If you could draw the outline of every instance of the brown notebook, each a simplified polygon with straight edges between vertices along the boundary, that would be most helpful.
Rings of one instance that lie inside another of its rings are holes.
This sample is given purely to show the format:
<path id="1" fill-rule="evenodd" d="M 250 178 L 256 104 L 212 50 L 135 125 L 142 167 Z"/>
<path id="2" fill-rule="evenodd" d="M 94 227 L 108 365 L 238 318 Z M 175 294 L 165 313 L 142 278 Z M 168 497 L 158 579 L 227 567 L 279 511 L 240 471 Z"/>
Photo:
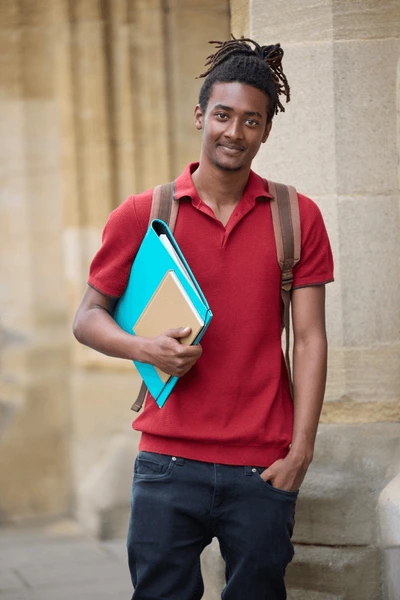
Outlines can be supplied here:
<path id="1" fill-rule="evenodd" d="M 181 338 L 181 342 L 189 345 L 193 342 L 204 325 L 204 323 L 187 294 L 174 271 L 171 270 L 167 272 L 140 316 L 133 328 L 134 333 L 138 336 L 147 337 L 156 337 L 171 328 L 187 327 L 191 327 L 191 333 L 184 338 Z M 156 368 L 161 379 L 164 383 L 172 376 Z"/>

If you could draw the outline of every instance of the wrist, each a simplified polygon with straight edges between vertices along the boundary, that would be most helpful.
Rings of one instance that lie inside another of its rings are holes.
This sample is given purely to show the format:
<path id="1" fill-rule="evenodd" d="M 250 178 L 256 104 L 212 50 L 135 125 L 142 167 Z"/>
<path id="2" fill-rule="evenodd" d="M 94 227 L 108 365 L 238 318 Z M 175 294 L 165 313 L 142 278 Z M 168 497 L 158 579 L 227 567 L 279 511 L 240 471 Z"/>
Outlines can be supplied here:
<path id="1" fill-rule="evenodd" d="M 313 448 L 309 448 L 305 447 L 295 446 L 292 444 L 288 454 L 288 456 L 295 465 L 299 467 L 304 466 L 307 468 L 313 460 Z"/>
<path id="2" fill-rule="evenodd" d="M 152 353 L 151 355 L 150 347 L 151 339 L 137 336 L 133 336 L 134 343 L 132 350 L 132 360 L 144 363 L 151 363 L 151 359 Z"/>
<path id="3" fill-rule="evenodd" d="M 295 428 L 293 434 L 292 442 L 290 446 L 290 453 L 292 457 L 298 461 L 306 464 L 310 464 L 313 459 L 314 449 L 315 443 L 316 431 L 312 430 L 305 431 L 301 430 Z"/>

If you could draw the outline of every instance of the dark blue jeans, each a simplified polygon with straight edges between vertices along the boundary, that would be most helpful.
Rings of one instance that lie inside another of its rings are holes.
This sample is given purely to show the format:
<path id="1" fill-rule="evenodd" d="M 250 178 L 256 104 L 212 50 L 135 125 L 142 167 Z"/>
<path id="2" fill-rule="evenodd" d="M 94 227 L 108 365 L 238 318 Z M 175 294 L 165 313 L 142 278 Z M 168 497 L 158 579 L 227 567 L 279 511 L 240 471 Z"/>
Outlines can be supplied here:
<path id="1" fill-rule="evenodd" d="M 291 542 L 297 493 L 278 490 L 262 480 L 259 474 L 263 467 L 231 466 L 201 462 L 147 452 L 140 452 L 135 463 L 131 505 L 131 516 L 128 535 L 128 559 L 134 591 L 132 600 L 201 600 L 204 590 L 200 566 L 200 554 L 216 535 L 225 564 L 226 585 L 222 593 L 223 600 L 285 600 L 286 596 L 284 580 L 285 570 L 294 553 Z"/>

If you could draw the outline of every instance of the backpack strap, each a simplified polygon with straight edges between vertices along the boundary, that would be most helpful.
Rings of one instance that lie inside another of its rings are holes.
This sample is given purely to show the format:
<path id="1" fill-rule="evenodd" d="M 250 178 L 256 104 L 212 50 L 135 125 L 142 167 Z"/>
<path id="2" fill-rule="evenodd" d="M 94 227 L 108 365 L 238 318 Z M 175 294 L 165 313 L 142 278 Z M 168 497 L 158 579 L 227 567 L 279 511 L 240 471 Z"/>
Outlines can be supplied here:
<path id="1" fill-rule="evenodd" d="M 154 187 L 149 222 L 149 226 L 152 220 L 157 218 L 165 222 L 173 233 L 175 226 L 180 202 L 175 199 L 175 182 L 165 184 Z M 134 412 L 139 412 L 143 404 L 147 394 L 147 387 L 143 381 L 142 383 L 137 398 L 131 408 Z"/>
<path id="2" fill-rule="evenodd" d="M 278 261 L 281 271 L 282 329 L 284 328 L 286 341 L 285 348 L 285 360 L 288 371 L 291 395 L 293 399 L 293 386 L 290 362 L 290 306 L 293 277 L 293 267 L 299 262 L 301 254 L 301 234 L 299 210 L 297 191 L 294 187 L 268 181 L 268 190 L 273 197 L 270 203 Z"/>
<path id="3" fill-rule="evenodd" d="M 153 219 L 159 219 L 165 222 L 169 227 L 172 233 L 174 230 L 179 207 L 179 201 L 175 201 L 175 182 L 160 185 L 154 188 L 153 192 L 151 209 L 149 221 L 149 226 Z"/>

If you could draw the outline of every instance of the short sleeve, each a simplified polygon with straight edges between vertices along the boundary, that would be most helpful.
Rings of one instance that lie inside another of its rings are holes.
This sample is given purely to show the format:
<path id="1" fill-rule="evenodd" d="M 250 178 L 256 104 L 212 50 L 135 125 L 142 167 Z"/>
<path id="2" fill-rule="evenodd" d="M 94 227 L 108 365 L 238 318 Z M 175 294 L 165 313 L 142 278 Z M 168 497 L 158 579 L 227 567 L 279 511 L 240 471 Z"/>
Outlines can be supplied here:
<path id="1" fill-rule="evenodd" d="M 303 287 L 315 285 L 321 285 L 333 281 L 334 277 L 334 268 L 332 252 L 326 228 L 319 208 L 312 200 L 298 193 L 301 228 L 301 258 L 299 262 L 293 270 L 294 279 L 293 282 L 293 288 Z"/>
<path id="2" fill-rule="evenodd" d="M 133 261 L 145 233 L 150 211 L 151 194 L 136 196 L 131 196 L 110 214 L 102 234 L 102 245 L 92 260 L 89 270 L 88 284 L 103 294 L 115 298 L 120 297 L 126 286 Z"/>

